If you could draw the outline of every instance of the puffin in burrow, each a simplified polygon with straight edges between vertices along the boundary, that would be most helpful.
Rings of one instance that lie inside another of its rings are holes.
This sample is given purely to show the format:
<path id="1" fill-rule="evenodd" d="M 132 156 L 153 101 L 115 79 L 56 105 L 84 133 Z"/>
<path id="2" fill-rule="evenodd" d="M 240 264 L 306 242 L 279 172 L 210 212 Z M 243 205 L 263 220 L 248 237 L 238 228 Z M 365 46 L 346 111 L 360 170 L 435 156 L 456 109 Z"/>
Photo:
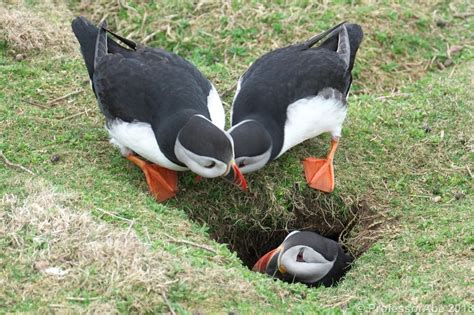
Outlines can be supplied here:
<path id="1" fill-rule="evenodd" d="M 258 170 L 297 144 L 326 132 L 330 132 L 332 136 L 331 149 L 325 159 L 307 158 L 303 161 L 306 179 L 310 187 L 327 192 L 334 191 L 333 157 L 338 144 L 347 110 L 347 98 L 352 81 L 352 71 L 357 51 L 363 38 L 362 28 L 356 24 L 342 23 L 301 43 L 272 51 L 257 59 L 239 79 L 232 106 L 231 119 L 232 126 L 229 131 L 234 141 L 236 162 L 244 174 Z M 315 46 L 321 39 L 328 37 L 321 45 Z"/>
<path id="2" fill-rule="evenodd" d="M 141 46 L 108 30 L 104 21 L 98 28 L 83 17 L 78 17 L 72 21 L 72 29 L 80 44 L 82 53 L 100 109 L 106 118 L 106 128 L 109 132 L 112 144 L 116 145 L 124 156 L 143 170 L 150 190 L 159 202 L 174 197 L 177 191 L 177 171 L 191 170 L 200 176 L 209 178 L 221 176 L 232 178 L 241 188 L 246 189 L 246 182 L 234 161 L 233 140 L 224 129 L 225 115 L 218 93 L 209 80 L 194 66 L 189 62 L 175 54 L 161 49 Z M 124 47 L 108 37 L 108 33 L 129 47 Z M 147 162 L 139 157 L 144 158 L 152 163 Z"/>
<path id="3" fill-rule="evenodd" d="M 296 282 L 303 283 L 309 286 L 316 286 L 321 285 L 330 286 L 335 284 L 346 272 L 349 268 L 353 258 L 344 252 L 343 248 L 336 242 L 311 231 L 292 231 L 284 240 L 281 245 L 261 257 L 254 266 L 252 270 L 257 272 L 264 273 L 281 280 L 292 283 Z"/>

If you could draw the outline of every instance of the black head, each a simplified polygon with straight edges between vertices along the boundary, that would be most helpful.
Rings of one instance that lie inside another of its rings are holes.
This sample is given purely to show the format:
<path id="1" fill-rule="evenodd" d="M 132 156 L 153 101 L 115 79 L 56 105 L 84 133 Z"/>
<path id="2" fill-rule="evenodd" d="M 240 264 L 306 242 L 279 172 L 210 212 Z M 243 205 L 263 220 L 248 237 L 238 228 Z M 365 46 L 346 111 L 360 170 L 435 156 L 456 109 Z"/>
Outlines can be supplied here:
<path id="1" fill-rule="evenodd" d="M 226 132 L 215 125 L 208 119 L 201 115 L 193 115 L 179 132 L 175 145 L 175 154 L 178 160 L 186 165 L 192 171 L 204 177 L 215 177 L 222 176 L 228 173 L 234 158 L 234 151 L 232 138 Z"/>
<path id="2" fill-rule="evenodd" d="M 323 237 L 315 233 L 304 231 L 303 232 L 295 231 L 288 235 L 280 246 L 263 256 L 255 265 L 253 270 L 266 273 L 273 277 L 278 278 L 287 282 L 299 282 L 304 283 L 310 286 L 324 285 L 329 286 L 335 283 L 344 275 L 353 259 L 349 255 L 345 254 L 341 246 L 334 241 Z"/>
<path id="3" fill-rule="evenodd" d="M 291 280 L 305 283 L 312 286 L 323 284 L 327 286 L 331 285 L 338 281 L 345 273 L 348 269 L 349 265 L 352 261 L 352 257 L 346 254 L 338 243 L 313 232 L 305 231 L 295 231 L 288 235 L 282 244 L 282 249 L 277 262 L 279 272 L 284 280 L 290 281 Z"/>
<path id="4" fill-rule="evenodd" d="M 283 243 L 284 248 L 288 249 L 294 246 L 301 245 L 307 246 L 313 249 L 322 255 L 326 259 L 330 261 L 334 260 L 338 254 L 337 248 L 341 246 L 336 242 L 330 239 L 324 237 L 316 233 L 308 231 L 296 231 L 289 234 L 285 239 Z"/>
<path id="5" fill-rule="evenodd" d="M 247 173 L 255 171 L 261 168 L 269 161 L 272 151 L 272 140 L 269 134 L 261 124 L 254 120 L 246 120 L 237 124 L 230 129 L 229 133 L 234 142 L 235 150 L 235 160 L 242 173 Z"/>

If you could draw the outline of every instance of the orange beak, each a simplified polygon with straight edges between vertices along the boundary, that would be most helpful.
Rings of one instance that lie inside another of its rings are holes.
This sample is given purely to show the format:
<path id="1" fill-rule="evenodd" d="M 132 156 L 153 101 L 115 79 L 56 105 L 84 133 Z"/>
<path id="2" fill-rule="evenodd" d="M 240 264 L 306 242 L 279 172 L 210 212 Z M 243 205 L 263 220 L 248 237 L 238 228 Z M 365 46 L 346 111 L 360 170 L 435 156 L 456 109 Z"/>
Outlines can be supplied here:
<path id="1" fill-rule="evenodd" d="M 235 163 L 236 162 L 232 162 L 230 169 L 227 175 L 224 176 L 224 178 L 238 186 L 244 191 L 248 189 L 247 183 L 243 175 L 238 167 Z"/>
<path id="2" fill-rule="evenodd" d="M 283 248 L 284 247 L 280 246 L 272 250 L 260 258 L 253 267 L 252 270 L 256 272 L 265 273 L 269 262 L 270 262 L 274 255 L 278 254 Z"/>

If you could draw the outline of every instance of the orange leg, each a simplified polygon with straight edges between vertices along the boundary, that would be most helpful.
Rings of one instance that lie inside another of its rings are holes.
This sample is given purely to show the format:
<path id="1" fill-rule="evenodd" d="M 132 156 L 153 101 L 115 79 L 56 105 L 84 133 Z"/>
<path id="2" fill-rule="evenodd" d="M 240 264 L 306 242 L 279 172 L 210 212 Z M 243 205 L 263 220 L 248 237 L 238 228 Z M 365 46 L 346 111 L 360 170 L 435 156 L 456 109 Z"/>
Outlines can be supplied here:
<path id="1" fill-rule="evenodd" d="M 158 166 L 158 165 L 149 163 L 139 158 L 138 156 L 130 154 L 126 158 L 136 165 L 141 168 L 144 173 L 150 190 L 153 196 L 160 202 L 162 202 L 175 196 L 178 190 L 177 187 L 177 172 Z"/>
<path id="2" fill-rule="evenodd" d="M 202 176 L 198 175 L 197 174 L 194 180 L 195 185 L 196 184 L 201 182 L 202 180 Z"/>
<path id="3" fill-rule="evenodd" d="M 327 159 L 319 159 L 311 157 L 307 158 L 303 161 L 304 171 L 305 169 L 305 175 L 308 185 L 313 188 L 325 192 L 332 192 L 334 189 L 334 179 L 333 158 L 338 145 L 338 139 L 333 139 L 331 143 L 331 148 L 326 158 Z"/>

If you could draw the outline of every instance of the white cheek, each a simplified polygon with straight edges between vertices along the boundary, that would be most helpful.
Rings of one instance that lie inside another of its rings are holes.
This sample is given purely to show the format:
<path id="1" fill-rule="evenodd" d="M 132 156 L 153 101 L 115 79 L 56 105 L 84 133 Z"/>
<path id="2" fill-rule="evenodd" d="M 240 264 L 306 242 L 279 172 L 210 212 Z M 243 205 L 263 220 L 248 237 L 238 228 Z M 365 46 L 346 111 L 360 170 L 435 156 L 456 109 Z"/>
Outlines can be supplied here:
<path id="1" fill-rule="evenodd" d="M 239 168 L 242 173 L 242 174 L 246 174 L 254 172 L 262 168 L 255 164 L 249 164 L 242 167 L 239 167 Z"/>
<path id="2" fill-rule="evenodd" d="M 193 161 L 190 161 L 187 165 L 190 170 L 199 175 L 203 177 L 210 178 L 218 177 L 224 175 L 227 169 L 227 166 L 223 163 L 215 164 L 217 165 L 212 168 L 208 168 L 204 167 L 197 163 Z"/>
<path id="3" fill-rule="evenodd" d="M 271 154 L 271 147 L 268 151 L 261 155 L 252 157 L 240 157 L 236 159 L 236 163 L 243 174 L 250 173 L 258 170 L 264 167 L 268 162 L 270 158 Z M 238 165 L 243 162 L 244 162 L 245 165 L 241 167 Z"/>
<path id="4" fill-rule="evenodd" d="M 193 172 L 203 177 L 210 178 L 216 177 L 224 175 L 227 169 L 227 165 L 222 162 L 209 157 L 200 156 L 189 151 L 184 148 L 177 139 L 175 146 L 175 154 L 178 160 L 184 164 Z M 203 166 L 210 162 L 215 162 L 215 166 L 211 168 L 207 168 Z"/>
<path id="5" fill-rule="evenodd" d="M 315 282 L 323 278 L 333 267 L 335 260 L 331 261 L 326 260 L 321 254 L 305 246 L 296 246 L 291 248 L 282 255 L 280 262 L 285 268 L 288 274 L 296 277 L 300 281 L 308 282 L 310 283 Z M 301 247 L 305 247 L 304 257 L 307 262 L 297 262 L 296 258 Z"/>

